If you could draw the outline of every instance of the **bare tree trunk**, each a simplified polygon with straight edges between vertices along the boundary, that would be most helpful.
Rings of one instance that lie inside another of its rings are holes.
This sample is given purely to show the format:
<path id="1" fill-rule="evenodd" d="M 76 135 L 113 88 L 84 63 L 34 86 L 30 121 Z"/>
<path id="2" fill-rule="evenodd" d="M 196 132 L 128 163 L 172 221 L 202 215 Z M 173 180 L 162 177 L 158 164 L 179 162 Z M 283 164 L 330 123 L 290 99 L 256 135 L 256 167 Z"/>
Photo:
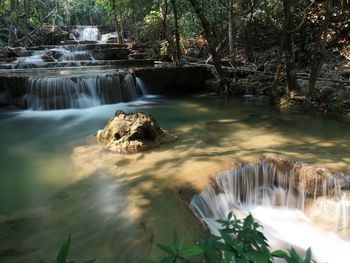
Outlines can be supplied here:
<path id="1" fill-rule="evenodd" d="M 114 11 L 113 18 L 114 16 L 115 30 L 116 28 L 117 43 L 119 44 L 124 44 L 124 39 L 121 31 L 119 18 L 118 17 Z"/>
<path id="2" fill-rule="evenodd" d="M 188 0 L 192 6 L 197 16 L 201 23 L 204 32 L 204 36 L 206 39 L 208 43 L 209 52 L 211 53 L 213 60 L 214 65 L 218 75 L 220 88 L 224 93 L 227 93 L 228 89 L 228 82 L 225 74 L 222 68 L 221 59 L 221 58 L 219 54 L 216 50 L 217 45 L 218 47 L 218 41 L 215 29 L 211 27 L 209 22 L 206 17 L 198 0 Z"/>
<path id="3" fill-rule="evenodd" d="M 25 19 L 24 20 L 24 46 L 27 47 L 28 47 L 28 18 L 30 7 L 30 0 L 24 0 Z"/>
<path id="4" fill-rule="evenodd" d="M 245 53 L 247 57 L 248 61 L 252 61 L 253 59 L 253 45 L 252 43 L 250 34 L 249 29 L 245 23 L 246 22 L 242 22 L 241 29 L 242 36 Z"/>
<path id="5" fill-rule="evenodd" d="M 10 19 L 9 31 L 8 40 L 8 46 L 12 46 L 15 43 L 16 39 L 17 21 L 17 10 L 18 4 L 17 0 L 11 0 L 10 4 L 11 8 Z"/>
<path id="6" fill-rule="evenodd" d="M 283 64 L 282 63 L 282 58 L 284 50 L 286 38 L 286 34 L 284 33 L 283 33 L 281 38 L 279 47 L 277 60 L 275 72 L 273 79 L 271 96 L 270 97 L 270 104 L 272 105 L 276 105 L 278 97 L 278 88 L 280 76 L 282 69 Z"/>
<path id="7" fill-rule="evenodd" d="M 116 0 L 109 0 L 112 6 L 112 9 L 114 20 L 116 31 L 117 39 L 117 43 L 120 44 L 124 44 L 124 38 L 121 31 L 120 23 L 119 18 L 117 13 L 116 4 Z"/>
<path id="8" fill-rule="evenodd" d="M 177 7 L 176 0 L 171 0 L 171 5 L 172 3 L 174 17 L 175 27 L 175 37 L 176 55 L 175 57 L 176 65 L 180 65 L 181 63 L 181 56 L 180 39 L 179 29 L 178 20 L 178 11 Z"/>
<path id="9" fill-rule="evenodd" d="M 125 42 L 125 40 L 124 36 L 125 38 L 124 31 L 124 20 L 123 16 L 120 16 L 119 22 L 120 34 L 120 35 L 122 39 L 122 44 L 126 43 Z"/>
<path id="10" fill-rule="evenodd" d="M 234 53 L 234 36 L 233 32 L 234 24 L 234 16 L 232 8 L 233 6 L 233 0 L 230 0 L 229 3 L 230 10 L 229 8 L 228 13 L 228 30 L 229 48 L 229 52 L 230 54 Z"/>
<path id="11" fill-rule="evenodd" d="M 307 97 L 309 101 L 312 98 L 313 94 L 317 81 L 318 76 L 322 67 L 324 60 L 325 53 L 326 49 L 327 39 L 327 33 L 330 22 L 332 15 L 332 0 L 327 0 L 326 5 L 326 12 L 325 19 L 323 23 L 322 28 L 319 34 L 314 51 L 311 68 L 311 72 L 307 90 Z"/>
<path id="12" fill-rule="evenodd" d="M 341 6 L 343 10 L 346 10 L 350 5 L 350 1 L 348 0 L 341 0 Z"/>
<path id="13" fill-rule="evenodd" d="M 168 10 L 168 1 L 166 0 L 164 2 L 160 2 L 160 12 L 162 20 L 162 24 L 165 37 L 169 45 L 170 52 L 172 57 L 173 61 L 176 60 L 176 49 L 175 44 L 173 39 L 173 35 L 171 33 L 169 29 L 167 20 Z"/>
<path id="14" fill-rule="evenodd" d="M 294 37 L 294 32 L 292 31 L 294 27 L 293 22 L 294 24 L 294 1 L 292 0 L 283 0 L 285 17 L 286 21 L 286 40 L 285 44 L 286 58 L 287 83 L 286 92 L 288 96 L 290 96 L 292 91 L 296 91 L 297 89 L 297 80 L 295 60 Z"/>

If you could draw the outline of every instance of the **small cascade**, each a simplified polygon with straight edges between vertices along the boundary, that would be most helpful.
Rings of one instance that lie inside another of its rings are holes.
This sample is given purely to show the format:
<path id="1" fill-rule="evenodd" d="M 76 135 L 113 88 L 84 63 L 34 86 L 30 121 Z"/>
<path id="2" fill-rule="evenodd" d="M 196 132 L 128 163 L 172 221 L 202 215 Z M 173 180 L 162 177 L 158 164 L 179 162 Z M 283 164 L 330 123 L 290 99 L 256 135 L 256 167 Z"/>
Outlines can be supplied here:
<path id="1" fill-rule="evenodd" d="M 343 174 L 309 165 L 265 158 L 258 163 L 250 164 L 241 164 L 236 168 L 221 172 L 215 179 L 214 184 L 199 194 L 193 197 L 190 204 L 193 211 L 210 229 L 214 234 L 218 234 L 219 225 L 216 220 L 226 218 L 229 212 L 233 212 L 240 217 L 244 217 L 250 212 L 263 226 L 266 234 L 273 244 L 278 240 L 290 244 L 289 246 L 297 246 L 306 250 L 310 245 L 317 258 L 323 261 L 334 262 L 346 262 L 339 260 L 345 254 L 340 249 L 346 247 L 350 250 L 350 243 L 339 238 L 336 234 L 350 240 L 350 196 L 348 191 L 343 189 L 349 189 L 349 178 Z M 331 246 L 338 246 L 339 254 L 332 261 L 332 255 Z M 329 251 L 330 255 L 324 255 L 325 249 Z M 320 247 L 326 243 L 328 247 Z"/>
<path id="2" fill-rule="evenodd" d="M 141 78 L 137 77 L 136 78 L 136 83 L 139 88 L 141 91 L 143 96 L 148 95 L 145 84 L 144 83 Z"/>
<path id="3" fill-rule="evenodd" d="M 101 37 L 100 31 L 99 31 L 98 27 L 94 26 L 81 26 L 77 28 L 78 36 L 79 41 L 98 41 Z"/>
<path id="4" fill-rule="evenodd" d="M 39 51 L 35 51 L 31 56 L 19 57 L 16 59 L 16 63 L 31 63 L 33 64 L 38 63 L 43 63 L 44 61 L 43 57 L 43 52 Z"/>
<path id="5" fill-rule="evenodd" d="M 52 52 L 56 52 L 55 62 L 56 61 L 73 61 L 90 60 L 94 60 L 94 59 L 91 53 L 88 51 L 81 48 L 77 48 L 73 49 L 71 48 L 67 48 L 63 47 L 65 48 L 57 48 L 49 50 Z"/>
<path id="6" fill-rule="evenodd" d="M 24 57 L 18 57 L 16 63 L 17 63 L 16 68 L 18 68 L 18 64 L 26 68 L 26 64 L 40 64 L 46 62 L 50 62 L 83 61 L 90 61 L 94 60 L 92 54 L 88 50 L 84 50 L 83 46 L 64 46 L 42 50 L 36 51 L 30 56 Z"/>
<path id="7" fill-rule="evenodd" d="M 107 43 L 111 40 L 117 39 L 117 35 L 116 32 L 110 32 L 112 33 L 102 34 L 101 38 L 101 42 L 103 43 Z"/>
<path id="8" fill-rule="evenodd" d="M 142 92 L 136 84 L 135 77 L 131 74 L 108 74 L 90 77 L 64 77 L 28 78 L 26 83 L 27 91 L 27 104 L 29 109 L 36 110 L 52 110 L 72 108 L 85 108 L 114 103 L 136 100 L 143 95 Z"/>

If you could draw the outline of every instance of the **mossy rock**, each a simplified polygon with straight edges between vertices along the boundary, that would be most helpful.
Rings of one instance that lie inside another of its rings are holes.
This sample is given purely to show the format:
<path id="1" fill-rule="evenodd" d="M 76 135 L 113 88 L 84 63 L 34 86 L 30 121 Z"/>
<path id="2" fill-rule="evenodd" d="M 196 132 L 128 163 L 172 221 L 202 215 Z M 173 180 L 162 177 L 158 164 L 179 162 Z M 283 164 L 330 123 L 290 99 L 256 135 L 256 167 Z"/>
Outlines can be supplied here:
<path id="1" fill-rule="evenodd" d="M 105 148 L 114 152 L 127 154 L 128 153 L 135 153 L 158 147 L 163 142 L 169 140 L 169 133 L 160 128 L 157 122 L 150 114 L 143 112 L 131 113 L 127 113 L 123 111 L 117 111 L 114 117 L 110 119 L 104 129 L 98 131 L 96 134 L 97 139 L 100 144 L 104 145 Z"/>

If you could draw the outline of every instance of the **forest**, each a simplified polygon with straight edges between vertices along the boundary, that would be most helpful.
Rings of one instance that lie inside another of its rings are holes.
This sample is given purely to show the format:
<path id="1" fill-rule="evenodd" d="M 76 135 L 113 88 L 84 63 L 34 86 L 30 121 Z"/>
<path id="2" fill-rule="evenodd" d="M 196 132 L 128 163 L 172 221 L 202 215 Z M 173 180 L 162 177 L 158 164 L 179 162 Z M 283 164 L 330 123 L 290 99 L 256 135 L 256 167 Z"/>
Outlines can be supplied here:
<path id="1" fill-rule="evenodd" d="M 267 72 L 274 75 L 268 92 L 272 103 L 278 104 L 281 97 L 301 99 L 299 95 L 303 95 L 308 108 L 335 113 L 340 113 L 348 110 L 350 100 L 348 92 L 332 93 L 333 101 L 328 101 L 330 91 L 327 87 L 315 92 L 318 77 L 337 81 L 331 86 L 349 86 L 349 30 L 350 26 L 349 1 L 345 0 L 334 1 L 281 1 L 277 0 L 263 1 L 219 0 L 215 1 L 201 0 L 142 1 L 142 9 L 138 0 L 96 0 L 70 1 L 4 0 L 0 2 L 0 45 L 4 47 L 24 47 L 55 43 L 69 37 L 69 28 L 75 25 L 98 25 L 117 32 L 117 42 L 141 45 L 145 50 L 147 57 L 173 62 L 179 65 L 191 62 L 209 63 L 215 66 L 221 93 L 237 93 L 227 71 L 238 66 L 250 70 Z M 281 78 L 285 78 L 285 84 L 282 91 L 279 87 Z M 296 103 L 283 101 L 283 105 Z M 310 78 L 307 84 L 301 80 Z"/>
<path id="2" fill-rule="evenodd" d="M 350 0 L 0 0 L 0 182 L 0 262 L 12 263 L 31 262 L 113 262 L 174 263 L 178 262 L 247 263 L 315 263 L 348 263 L 350 245 Z"/>

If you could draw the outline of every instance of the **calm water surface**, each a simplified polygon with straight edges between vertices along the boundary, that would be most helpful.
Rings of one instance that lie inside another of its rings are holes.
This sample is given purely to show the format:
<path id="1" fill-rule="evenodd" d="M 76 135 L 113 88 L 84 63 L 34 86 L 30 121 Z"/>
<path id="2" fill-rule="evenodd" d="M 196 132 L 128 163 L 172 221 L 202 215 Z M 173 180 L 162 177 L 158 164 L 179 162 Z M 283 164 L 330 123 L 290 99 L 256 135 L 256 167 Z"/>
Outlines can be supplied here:
<path id="1" fill-rule="evenodd" d="M 39 112 L 1 109 L 0 114 L 0 181 L 0 262 L 35 262 L 38 255 L 48 260 L 52 259 L 63 240 L 70 234 L 72 235 L 72 257 L 77 261 L 94 258 L 99 262 L 136 262 L 142 258 L 158 256 L 157 243 L 168 243 L 173 227 L 183 234 L 184 242 L 190 242 L 200 234 L 201 230 L 190 210 L 178 197 L 178 193 L 190 197 L 192 193 L 203 189 L 209 184 L 209 177 L 239 161 L 244 161 L 271 155 L 314 163 L 350 174 L 350 134 L 348 125 L 328 118 L 297 114 L 278 113 L 264 103 L 254 100 L 231 99 L 227 100 L 211 96 L 198 96 L 190 98 L 169 99 L 154 97 L 127 104 L 110 105 L 82 110 L 70 110 Z M 103 151 L 96 143 L 93 136 L 119 108 L 128 111 L 147 111 L 157 119 L 161 127 L 177 134 L 179 139 L 148 152 L 124 156 Z"/>

